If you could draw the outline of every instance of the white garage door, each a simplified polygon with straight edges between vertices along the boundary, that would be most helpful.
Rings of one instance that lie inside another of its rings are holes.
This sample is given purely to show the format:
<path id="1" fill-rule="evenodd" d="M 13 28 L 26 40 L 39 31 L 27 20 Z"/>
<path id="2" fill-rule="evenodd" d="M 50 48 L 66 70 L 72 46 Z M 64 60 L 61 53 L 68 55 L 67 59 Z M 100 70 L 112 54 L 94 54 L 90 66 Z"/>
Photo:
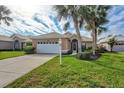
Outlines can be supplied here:
<path id="1" fill-rule="evenodd" d="M 124 52 L 124 45 L 114 45 L 113 50 L 113 51 L 120 52 Z"/>
<path id="2" fill-rule="evenodd" d="M 37 53 L 59 53 L 59 44 L 37 44 Z"/>

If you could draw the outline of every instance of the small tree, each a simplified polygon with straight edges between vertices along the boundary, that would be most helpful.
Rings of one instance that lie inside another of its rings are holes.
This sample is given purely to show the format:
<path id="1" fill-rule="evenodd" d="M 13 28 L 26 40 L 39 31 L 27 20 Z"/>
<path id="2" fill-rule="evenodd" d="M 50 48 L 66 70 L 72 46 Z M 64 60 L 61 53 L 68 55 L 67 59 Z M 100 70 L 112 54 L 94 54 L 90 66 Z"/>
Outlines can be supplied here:
<path id="1" fill-rule="evenodd" d="M 114 37 L 109 39 L 108 44 L 110 45 L 110 49 L 112 53 L 113 46 L 117 43 L 115 42 L 117 42 L 115 38 Z"/>
<path id="2" fill-rule="evenodd" d="M 86 23 L 87 24 L 85 28 L 89 31 L 91 31 L 91 35 L 93 40 L 92 47 L 92 51 L 94 56 L 96 54 L 97 42 L 97 35 L 101 33 L 103 30 L 104 32 L 106 28 L 102 26 L 108 22 L 107 16 L 108 12 L 108 11 L 111 7 L 107 5 L 87 5 L 85 6 L 81 6 L 79 10 L 79 12 L 82 16 L 83 19 Z"/>

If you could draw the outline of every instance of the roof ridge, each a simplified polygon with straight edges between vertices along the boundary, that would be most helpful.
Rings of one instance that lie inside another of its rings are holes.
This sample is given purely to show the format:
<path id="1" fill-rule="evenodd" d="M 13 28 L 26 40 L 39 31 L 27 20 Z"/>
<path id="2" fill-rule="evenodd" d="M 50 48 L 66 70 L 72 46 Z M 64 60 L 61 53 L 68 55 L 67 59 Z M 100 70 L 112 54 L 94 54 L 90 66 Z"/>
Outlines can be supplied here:
<path id="1" fill-rule="evenodd" d="M 9 37 L 11 36 L 1 35 L 0 36 L 5 37 Z"/>

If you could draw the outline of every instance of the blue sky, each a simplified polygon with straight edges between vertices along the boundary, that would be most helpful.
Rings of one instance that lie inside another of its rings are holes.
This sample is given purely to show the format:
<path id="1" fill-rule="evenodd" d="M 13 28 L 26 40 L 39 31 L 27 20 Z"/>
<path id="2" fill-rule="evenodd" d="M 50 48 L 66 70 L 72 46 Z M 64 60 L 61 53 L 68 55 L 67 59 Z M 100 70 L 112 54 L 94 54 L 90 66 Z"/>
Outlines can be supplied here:
<path id="1" fill-rule="evenodd" d="M 12 12 L 11 16 L 14 20 L 11 24 L 11 26 L 9 27 L 4 24 L 0 25 L 0 33 L 3 35 L 13 35 L 11 34 L 16 33 L 24 35 L 38 35 L 51 32 L 53 31 L 60 32 L 64 32 L 63 28 L 64 24 L 66 21 L 67 20 L 63 19 L 60 21 L 58 20 L 56 11 L 53 10 L 52 6 L 27 6 L 23 5 L 19 6 L 20 5 L 16 6 L 15 5 L 13 6 L 8 6 L 8 8 L 10 8 Z M 109 12 L 107 18 L 109 19 L 109 23 L 105 24 L 105 26 L 108 30 L 107 31 L 102 33 L 99 37 L 105 37 L 109 35 L 124 35 L 124 6 L 113 6 L 113 8 Z M 70 23 L 68 30 L 70 32 L 75 33 L 75 28 L 74 30 L 73 22 L 71 18 L 68 18 L 68 20 Z M 81 31 L 80 31 L 82 35 L 90 37 L 90 33 L 88 31 L 81 29 Z"/>
<path id="2" fill-rule="evenodd" d="M 100 37 L 104 37 L 110 35 L 124 35 L 124 6 L 120 5 L 122 6 L 113 6 L 113 9 L 112 7 L 111 12 L 110 10 L 107 17 L 109 21 L 106 25 L 105 25 L 108 30 L 106 32 L 102 33 Z"/>

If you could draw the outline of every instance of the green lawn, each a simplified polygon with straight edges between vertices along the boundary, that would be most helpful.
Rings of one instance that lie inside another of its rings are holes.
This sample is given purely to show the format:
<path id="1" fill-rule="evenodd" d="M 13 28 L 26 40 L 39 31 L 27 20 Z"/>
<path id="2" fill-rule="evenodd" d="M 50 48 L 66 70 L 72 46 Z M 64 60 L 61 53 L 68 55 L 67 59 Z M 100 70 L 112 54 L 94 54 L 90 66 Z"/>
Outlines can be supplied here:
<path id="1" fill-rule="evenodd" d="M 71 56 L 64 56 L 63 59 L 63 64 L 61 67 L 59 64 L 59 57 L 54 58 L 47 63 L 35 69 L 29 73 L 18 79 L 11 84 L 10 84 L 6 87 L 60 87 L 83 87 L 124 87 L 124 54 L 122 53 L 105 53 L 101 55 L 103 56 L 102 57 L 95 61 L 87 61 L 76 59 L 75 57 Z"/>
<path id="2" fill-rule="evenodd" d="M 25 52 L 21 51 L 0 51 L 0 60 L 3 59 L 10 58 L 14 57 L 21 56 L 25 55 Z"/>

